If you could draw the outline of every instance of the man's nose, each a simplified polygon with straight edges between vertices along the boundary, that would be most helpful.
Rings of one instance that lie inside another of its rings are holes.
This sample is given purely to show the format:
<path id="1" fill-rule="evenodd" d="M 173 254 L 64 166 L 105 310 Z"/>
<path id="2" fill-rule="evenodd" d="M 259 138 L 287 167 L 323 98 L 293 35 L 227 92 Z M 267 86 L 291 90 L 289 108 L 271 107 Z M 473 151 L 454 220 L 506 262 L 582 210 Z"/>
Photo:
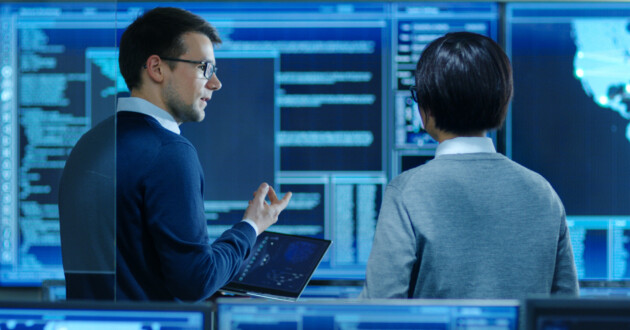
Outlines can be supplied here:
<path id="1" fill-rule="evenodd" d="M 220 90 L 222 86 L 222 84 L 215 72 L 215 74 L 208 80 L 208 81 L 206 85 L 207 88 L 214 91 Z"/>

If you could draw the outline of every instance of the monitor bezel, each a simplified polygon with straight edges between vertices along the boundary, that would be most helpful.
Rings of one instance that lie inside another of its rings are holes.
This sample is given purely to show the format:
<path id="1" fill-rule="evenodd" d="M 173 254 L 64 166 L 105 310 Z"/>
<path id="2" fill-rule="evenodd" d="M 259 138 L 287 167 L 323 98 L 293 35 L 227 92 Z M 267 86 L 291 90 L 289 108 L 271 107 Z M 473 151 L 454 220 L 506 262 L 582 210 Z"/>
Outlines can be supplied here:
<path id="1" fill-rule="evenodd" d="M 0 301 L 0 310 L 19 310 L 41 312 L 48 310 L 69 311 L 110 311 L 133 312 L 140 312 L 144 311 L 151 312 L 186 312 L 201 313 L 203 316 L 203 329 L 210 329 L 213 322 L 213 312 L 215 308 L 213 303 L 208 301 L 201 303 L 161 302 L 103 301 L 73 300 L 68 301 L 56 301 L 52 302 L 40 301 Z"/>

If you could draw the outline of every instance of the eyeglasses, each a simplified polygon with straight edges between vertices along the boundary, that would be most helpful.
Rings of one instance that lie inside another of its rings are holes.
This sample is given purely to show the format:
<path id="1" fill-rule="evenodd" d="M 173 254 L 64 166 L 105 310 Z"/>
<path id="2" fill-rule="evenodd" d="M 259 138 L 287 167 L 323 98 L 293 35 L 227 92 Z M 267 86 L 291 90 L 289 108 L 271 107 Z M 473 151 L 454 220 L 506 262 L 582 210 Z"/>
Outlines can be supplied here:
<path id="1" fill-rule="evenodd" d="M 411 95 L 413 99 L 416 103 L 418 103 L 417 86 L 413 85 L 415 86 L 410 86 L 409 89 L 411 93 Z"/>
<path id="2" fill-rule="evenodd" d="M 210 80 L 215 73 L 217 72 L 218 68 L 213 64 L 209 62 L 205 61 L 195 61 L 175 58 L 163 57 L 159 57 L 162 59 L 168 61 L 172 61 L 183 62 L 188 63 L 199 64 L 202 66 L 199 68 L 203 70 L 203 75 L 206 79 Z"/>

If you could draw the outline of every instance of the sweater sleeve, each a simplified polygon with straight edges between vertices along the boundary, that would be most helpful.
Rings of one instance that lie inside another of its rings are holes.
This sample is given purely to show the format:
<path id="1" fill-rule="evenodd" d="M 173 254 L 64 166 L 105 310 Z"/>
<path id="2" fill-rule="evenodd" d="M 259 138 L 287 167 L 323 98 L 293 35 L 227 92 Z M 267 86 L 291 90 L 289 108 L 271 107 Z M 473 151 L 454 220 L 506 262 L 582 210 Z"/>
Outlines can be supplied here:
<path id="1" fill-rule="evenodd" d="M 552 294 L 575 296 L 579 296 L 579 287 L 570 236 L 569 230 L 566 221 L 566 217 L 563 212 L 559 234 L 555 269 L 551 291 Z"/>
<path id="2" fill-rule="evenodd" d="M 401 192 L 398 188 L 390 184 L 386 189 L 377 224 L 372 249 L 368 261 L 366 271 L 366 280 L 359 298 L 409 298 L 410 280 L 413 266 L 416 261 L 416 240 L 409 216 L 404 205 Z"/>
<path id="3" fill-rule="evenodd" d="M 175 142 L 163 146 L 148 172 L 145 181 L 145 219 L 159 257 L 161 271 L 168 290 L 172 295 L 182 300 L 198 300 L 207 298 L 233 278 L 256 240 L 255 230 L 245 223 L 238 223 L 224 233 L 213 244 L 209 244 L 203 199 L 203 175 L 196 151 L 190 144 Z"/>

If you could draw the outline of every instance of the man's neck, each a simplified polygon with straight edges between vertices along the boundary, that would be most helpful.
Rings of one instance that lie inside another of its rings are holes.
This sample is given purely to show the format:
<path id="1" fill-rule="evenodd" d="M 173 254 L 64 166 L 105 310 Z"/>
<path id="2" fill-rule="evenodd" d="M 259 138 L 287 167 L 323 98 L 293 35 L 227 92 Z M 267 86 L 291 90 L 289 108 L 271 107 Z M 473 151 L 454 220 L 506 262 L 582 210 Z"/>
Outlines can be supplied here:
<path id="1" fill-rule="evenodd" d="M 148 91 L 144 89 L 133 89 L 130 94 L 131 97 L 134 97 L 141 98 L 149 102 L 173 116 L 173 114 L 169 111 L 168 111 L 166 106 L 162 100 L 156 93 L 151 91 L 151 90 Z M 178 124 L 182 124 L 180 123 L 178 122 Z"/>

